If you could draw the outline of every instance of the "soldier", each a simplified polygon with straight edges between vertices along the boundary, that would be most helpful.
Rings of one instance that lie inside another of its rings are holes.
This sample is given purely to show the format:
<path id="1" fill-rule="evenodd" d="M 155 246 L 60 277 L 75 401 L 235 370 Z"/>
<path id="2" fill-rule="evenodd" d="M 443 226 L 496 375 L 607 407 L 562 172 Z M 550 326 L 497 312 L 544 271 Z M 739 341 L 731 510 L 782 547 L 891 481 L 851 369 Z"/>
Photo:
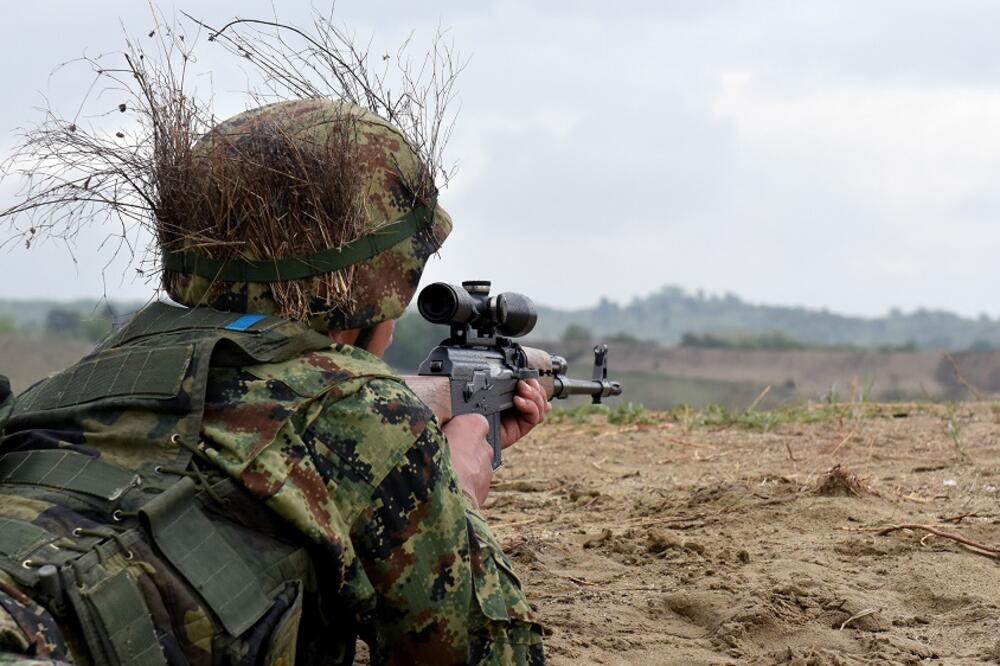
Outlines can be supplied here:
<path id="1" fill-rule="evenodd" d="M 20 395 L 0 444 L 0 651 L 17 663 L 174 664 L 352 663 L 358 636 L 369 645 L 372 664 L 543 664 L 541 633 L 508 561 L 478 511 L 492 475 L 484 418 L 468 414 L 440 427 L 430 412 L 380 358 L 391 341 L 393 325 L 413 296 L 426 261 L 452 229 L 424 165 L 396 127 L 360 107 L 322 99 L 275 103 L 240 115 L 217 127 L 192 150 L 188 189 L 175 208 L 158 211 L 157 228 L 163 253 L 163 289 L 181 307 L 161 302 L 148 305 L 80 362 Z M 537 382 L 520 384 L 516 415 L 504 420 L 503 444 L 511 445 L 540 422 L 549 407 Z"/>

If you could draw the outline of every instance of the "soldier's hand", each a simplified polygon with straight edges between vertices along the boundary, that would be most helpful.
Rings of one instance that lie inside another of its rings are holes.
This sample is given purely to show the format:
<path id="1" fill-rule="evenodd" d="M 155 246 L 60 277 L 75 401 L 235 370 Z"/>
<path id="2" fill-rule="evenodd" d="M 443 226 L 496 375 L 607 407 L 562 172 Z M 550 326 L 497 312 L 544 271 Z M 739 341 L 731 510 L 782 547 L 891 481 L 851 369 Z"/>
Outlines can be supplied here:
<path id="1" fill-rule="evenodd" d="M 551 403 L 547 400 L 545 392 L 538 380 L 534 379 L 529 379 L 518 382 L 517 393 L 513 399 L 515 412 L 503 417 L 501 421 L 501 440 L 502 448 L 507 448 L 522 438 L 543 420 L 545 416 L 551 409 Z"/>
<path id="2" fill-rule="evenodd" d="M 481 414 L 466 414 L 453 417 L 441 428 L 448 441 L 452 462 L 461 488 L 477 508 L 485 501 L 493 475 L 492 464 L 492 449 L 487 440 L 489 429 L 489 421 Z"/>

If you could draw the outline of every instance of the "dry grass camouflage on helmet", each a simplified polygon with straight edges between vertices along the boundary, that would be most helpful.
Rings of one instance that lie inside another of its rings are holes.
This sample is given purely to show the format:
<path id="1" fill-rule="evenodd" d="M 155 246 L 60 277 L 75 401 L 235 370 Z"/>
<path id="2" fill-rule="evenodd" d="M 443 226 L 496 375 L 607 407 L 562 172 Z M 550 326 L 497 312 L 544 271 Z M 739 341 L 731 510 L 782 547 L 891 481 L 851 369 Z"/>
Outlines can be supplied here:
<path id="1" fill-rule="evenodd" d="M 309 278 L 277 282 L 231 282 L 165 269 L 162 282 L 169 296 L 189 306 L 206 305 L 230 311 L 275 315 L 307 322 L 318 331 L 363 328 L 401 315 L 412 298 L 428 257 L 437 251 L 451 230 L 451 219 L 436 203 L 436 192 L 430 173 L 400 132 L 377 115 L 348 103 L 317 99 L 281 102 L 245 112 L 219 125 L 193 147 L 187 160 L 179 160 L 174 184 L 160 190 L 173 192 L 157 221 L 159 240 L 165 252 L 197 253 L 216 260 L 282 260 L 336 248 L 377 233 L 420 206 L 434 209 L 428 225 L 377 255 L 347 268 Z"/>

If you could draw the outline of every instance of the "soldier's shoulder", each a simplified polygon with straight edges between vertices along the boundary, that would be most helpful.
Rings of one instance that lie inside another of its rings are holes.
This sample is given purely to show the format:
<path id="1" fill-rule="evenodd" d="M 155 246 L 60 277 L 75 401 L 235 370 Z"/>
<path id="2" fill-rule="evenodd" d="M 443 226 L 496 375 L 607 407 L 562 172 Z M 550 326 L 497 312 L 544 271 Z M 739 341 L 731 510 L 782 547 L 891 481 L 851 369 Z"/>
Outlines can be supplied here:
<path id="1" fill-rule="evenodd" d="M 343 463 L 343 469 L 351 471 L 346 475 L 373 486 L 378 486 L 390 471 L 416 452 L 430 444 L 439 445 L 439 431 L 431 425 L 434 415 L 402 381 L 385 377 L 368 378 L 359 388 L 348 395 L 330 395 L 323 403 L 322 408 L 310 425 L 305 438 L 323 442 L 324 446 Z"/>
<path id="2" fill-rule="evenodd" d="M 402 380 L 383 360 L 360 349 L 347 345 L 332 345 L 329 349 L 307 352 L 285 361 L 248 366 L 243 370 L 265 381 L 280 382 L 301 396 L 314 397 L 334 391 L 346 396 L 373 380 L 382 380 L 392 384 L 402 384 Z"/>
<path id="3" fill-rule="evenodd" d="M 277 438 L 280 428 L 291 426 L 297 443 L 281 445 L 281 455 L 296 461 L 306 455 L 326 483 L 359 482 L 365 486 L 377 485 L 407 452 L 433 433 L 424 434 L 434 415 L 385 362 L 359 349 L 347 346 L 335 346 L 328 349 L 304 353 L 286 361 L 217 369 L 210 381 L 204 430 L 218 447 L 227 449 L 238 468 L 265 450 Z"/>

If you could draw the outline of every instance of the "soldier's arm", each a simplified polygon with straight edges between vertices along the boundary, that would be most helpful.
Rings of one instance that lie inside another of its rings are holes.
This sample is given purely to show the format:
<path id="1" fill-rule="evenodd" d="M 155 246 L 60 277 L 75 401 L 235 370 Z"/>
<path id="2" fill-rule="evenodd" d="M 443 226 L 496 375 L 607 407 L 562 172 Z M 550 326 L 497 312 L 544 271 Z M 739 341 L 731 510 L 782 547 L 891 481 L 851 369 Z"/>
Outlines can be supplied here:
<path id="1" fill-rule="evenodd" d="M 447 440 L 422 404 L 407 391 L 372 386 L 374 393 L 389 391 L 394 419 L 406 419 L 415 438 L 375 488 L 372 509 L 357 520 L 352 539 L 359 559 L 375 592 L 375 606 L 359 624 L 370 629 L 366 638 L 378 660 L 398 664 L 541 663 L 541 630 L 529 617 L 530 611 L 509 563 L 481 518 L 473 512 L 460 490 L 449 457 Z"/>

